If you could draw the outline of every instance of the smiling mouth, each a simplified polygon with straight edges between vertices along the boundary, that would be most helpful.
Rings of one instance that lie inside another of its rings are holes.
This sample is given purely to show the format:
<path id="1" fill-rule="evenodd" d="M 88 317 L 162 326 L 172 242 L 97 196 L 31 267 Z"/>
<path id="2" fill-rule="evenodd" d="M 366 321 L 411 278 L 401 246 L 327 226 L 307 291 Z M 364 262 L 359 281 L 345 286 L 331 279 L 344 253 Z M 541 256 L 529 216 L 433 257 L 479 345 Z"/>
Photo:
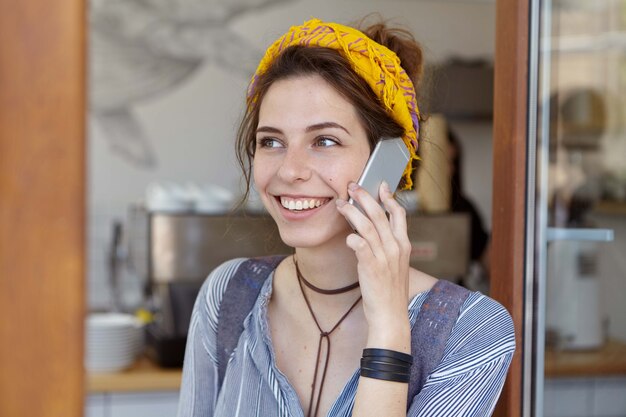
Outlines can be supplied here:
<path id="1" fill-rule="evenodd" d="M 284 208 L 293 211 L 302 211 L 314 209 L 319 207 L 327 203 L 331 199 L 327 198 L 291 198 L 280 196 L 276 197 Z"/>

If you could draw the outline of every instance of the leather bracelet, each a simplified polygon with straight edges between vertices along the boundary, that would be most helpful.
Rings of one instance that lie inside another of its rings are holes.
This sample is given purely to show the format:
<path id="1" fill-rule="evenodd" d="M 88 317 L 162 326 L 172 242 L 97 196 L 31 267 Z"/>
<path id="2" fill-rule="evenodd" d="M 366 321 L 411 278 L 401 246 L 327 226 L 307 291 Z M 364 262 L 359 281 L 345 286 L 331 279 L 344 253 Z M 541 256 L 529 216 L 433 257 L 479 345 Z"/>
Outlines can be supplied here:
<path id="1" fill-rule="evenodd" d="M 366 367 L 361 367 L 361 370 L 379 372 L 383 374 L 393 374 L 399 376 L 410 376 L 409 371 L 400 372 L 394 371 L 388 371 Z"/>
<path id="2" fill-rule="evenodd" d="M 371 360 L 364 358 L 361 361 L 361 367 L 375 370 L 391 372 L 406 373 L 410 373 L 410 365 L 406 364 L 389 363 Z"/>
<path id="3" fill-rule="evenodd" d="M 382 357 L 394 359 L 410 364 L 414 363 L 413 362 L 413 357 L 409 354 L 404 353 L 396 351 L 385 349 L 371 348 L 367 348 L 363 350 L 363 357 L 375 357 L 377 358 Z"/>
<path id="4" fill-rule="evenodd" d="M 410 375 L 393 372 L 389 372 L 373 370 L 365 368 L 361 368 L 360 373 L 361 376 L 375 379 L 389 381 L 407 383 L 410 381 Z"/>
<path id="5" fill-rule="evenodd" d="M 390 364 L 409 367 L 411 366 L 411 364 L 397 359 L 379 356 L 366 356 L 362 358 L 363 360 L 372 361 L 376 361 L 382 363 Z"/>

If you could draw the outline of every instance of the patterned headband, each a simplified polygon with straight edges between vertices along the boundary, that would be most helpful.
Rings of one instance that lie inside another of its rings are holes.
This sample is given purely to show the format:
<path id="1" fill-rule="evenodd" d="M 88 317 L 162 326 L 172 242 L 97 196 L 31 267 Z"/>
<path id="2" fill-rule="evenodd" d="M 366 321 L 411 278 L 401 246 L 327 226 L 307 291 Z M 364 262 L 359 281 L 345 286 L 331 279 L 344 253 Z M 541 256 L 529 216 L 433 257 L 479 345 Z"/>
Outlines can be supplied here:
<path id="1" fill-rule="evenodd" d="M 256 84 L 260 76 L 264 74 L 283 50 L 293 45 L 316 46 L 329 48 L 339 51 L 351 64 L 356 73 L 365 80 L 378 97 L 392 118 L 404 128 L 403 139 L 409 150 L 411 158 L 403 174 L 404 182 L 404 189 L 412 189 L 412 161 L 418 159 L 417 155 L 419 118 L 419 110 L 417 106 L 415 90 L 411 80 L 400 64 L 400 60 L 394 52 L 370 39 L 363 33 L 353 28 L 339 24 L 322 22 L 318 19 L 312 19 L 299 26 L 294 26 L 268 48 L 249 85 L 247 96 L 248 105 L 257 101 Z"/>

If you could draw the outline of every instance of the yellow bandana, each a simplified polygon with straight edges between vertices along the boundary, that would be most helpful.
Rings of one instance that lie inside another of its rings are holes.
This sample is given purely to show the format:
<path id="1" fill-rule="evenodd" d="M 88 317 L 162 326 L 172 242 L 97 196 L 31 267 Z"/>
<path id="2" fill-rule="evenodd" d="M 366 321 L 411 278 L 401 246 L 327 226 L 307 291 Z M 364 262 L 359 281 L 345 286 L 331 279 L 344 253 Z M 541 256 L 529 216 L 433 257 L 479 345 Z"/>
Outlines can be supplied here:
<path id="1" fill-rule="evenodd" d="M 363 78 L 377 95 L 393 119 L 403 127 L 405 132 L 403 139 L 407 146 L 412 157 L 403 174 L 405 180 L 404 189 L 412 189 L 411 173 L 412 169 L 412 161 L 417 159 L 417 141 L 419 122 L 419 112 L 416 102 L 415 90 L 412 82 L 400 64 L 400 60 L 394 52 L 370 39 L 363 33 L 353 28 L 335 23 L 325 23 L 318 19 L 312 19 L 299 26 L 294 26 L 268 48 L 255 73 L 248 89 L 248 105 L 257 100 L 255 88 L 257 79 L 264 74 L 275 59 L 286 48 L 293 45 L 318 46 L 338 50 L 351 64 L 356 73 Z"/>

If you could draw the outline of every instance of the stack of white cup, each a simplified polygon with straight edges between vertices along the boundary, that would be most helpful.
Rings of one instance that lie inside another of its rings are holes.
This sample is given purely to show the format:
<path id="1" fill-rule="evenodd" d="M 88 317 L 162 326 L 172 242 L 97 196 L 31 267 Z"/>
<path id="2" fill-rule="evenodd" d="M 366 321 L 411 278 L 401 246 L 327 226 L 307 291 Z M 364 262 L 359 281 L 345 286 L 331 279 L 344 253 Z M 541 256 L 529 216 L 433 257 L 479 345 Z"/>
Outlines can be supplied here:
<path id="1" fill-rule="evenodd" d="M 129 314 L 113 313 L 95 313 L 89 315 L 86 320 L 86 334 L 85 367 L 89 372 L 114 372 L 124 370 L 133 364 L 142 348 L 143 338 L 142 324 L 137 318 Z"/>

